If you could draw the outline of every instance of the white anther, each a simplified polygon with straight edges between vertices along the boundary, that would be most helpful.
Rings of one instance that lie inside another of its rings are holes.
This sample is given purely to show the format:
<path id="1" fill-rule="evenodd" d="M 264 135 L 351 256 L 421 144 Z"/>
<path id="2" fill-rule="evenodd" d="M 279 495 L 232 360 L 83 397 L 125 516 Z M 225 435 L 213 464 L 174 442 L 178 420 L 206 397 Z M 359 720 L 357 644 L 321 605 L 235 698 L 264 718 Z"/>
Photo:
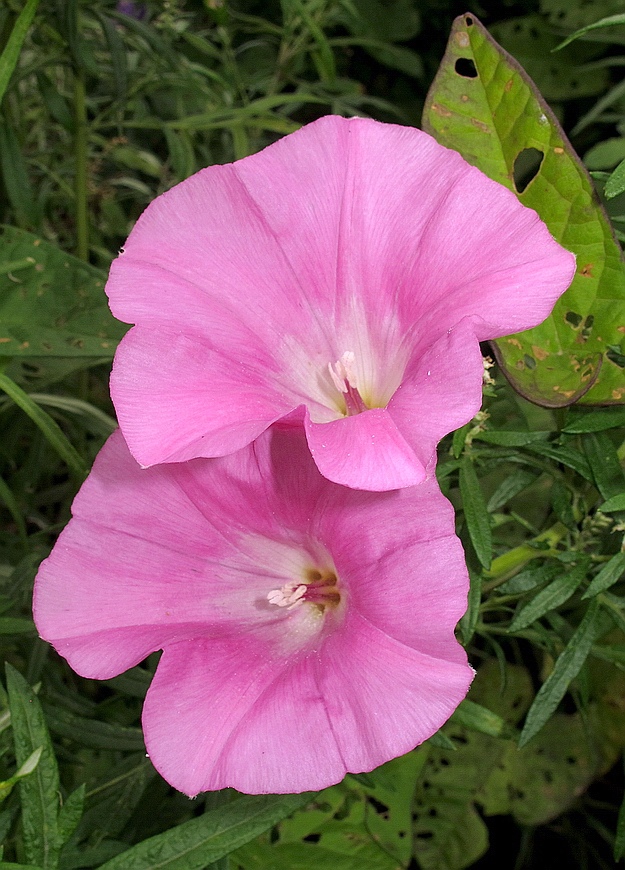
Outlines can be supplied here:
<path id="1" fill-rule="evenodd" d="M 292 607 L 300 601 L 304 595 L 307 588 L 306 584 L 295 585 L 294 583 L 289 583 L 278 589 L 272 590 L 267 595 L 267 599 L 269 603 L 279 607 Z"/>

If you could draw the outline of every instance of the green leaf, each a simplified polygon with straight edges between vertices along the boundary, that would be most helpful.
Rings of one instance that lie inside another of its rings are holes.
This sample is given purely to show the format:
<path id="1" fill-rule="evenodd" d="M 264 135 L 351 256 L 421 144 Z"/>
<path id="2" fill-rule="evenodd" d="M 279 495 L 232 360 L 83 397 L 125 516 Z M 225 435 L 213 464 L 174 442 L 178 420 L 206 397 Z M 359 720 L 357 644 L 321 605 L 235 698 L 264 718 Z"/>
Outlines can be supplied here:
<path id="1" fill-rule="evenodd" d="M 554 712 L 565 694 L 572 680 L 577 676 L 589 653 L 592 646 L 597 639 L 602 629 L 602 621 L 599 600 L 594 597 L 579 625 L 557 660 L 551 673 L 540 688 L 528 713 L 518 744 L 520 748 L 530 741 L 540 730 Z"/>
<path id="2" fill-rule="evenodd" d="M 625 24 L 625 14 L 621 13 L 605 17 L 595 22 L 577 30 L 560 43 L 555 50 L 560 50 L 579 37 L 593 30 L 621 24 Z"/>
<path id="3" fill-rule="evenodd" d="M 58 828 L 59 844 L 61 846 L 67 842 L 81 819 L 83 811 L 85 798 L 85 785 L 83 784 L 72 792 L 59 809 L 58 818 Z"/>
<path id="4" fill-rule="evenodd" d="M 36 633 L 36 628 L 34 623 L 31 619 L 17 617 L 0 617 L 0 635 L 6 635 L 28 633 Z"/>
<path id="5" fill-rule="evenodd" d="M 625 408 L 616 408 L 614 409 L 606 409 L 577 415 L 562 428 L 563 433 L 577 434 L 582 434 L 597 431 L 602 431 L 613 428 L 625 427 Z"/>
<path id="6" fill-rule="evenodd" d="M 28 394 L 24 391 L 4 373 L 0 372 L 0 387 L 31 419 L 38 427 L 47 440 L 75 475 L 81 480 L 85 478 L 88 472 L 88 467 L 52 417 L 35 403 Z"/>
<path id="7" fill-rule="evenodd" d="M 584 593 L 582 599 L 590 598 L 606 590 L 619 580 L 622 575 L 625 571 L 625 552 L 619 552 L 610 559 L 601 569 L 593 579 Z M 623 509 L 625 509 L 625 493 L 623 499 Z"/>
<path id="8" fill-rule="evenodd" d="M 8 692 L 16 760 L 19 767 L 24 764 L 36 749 L 43 747 L 41 757 L 35 769 L 31 774 L 20 781 L 20 792 L 22 811 L 22 825 L 25 857 L 27 862 L 40 865 L 45 870 L 55 870 L 58 861 L 59 843 L 57 818 L 59 801 L 59 778 L 57 764 L 39 700 L 19 672 L 7 663 L 6 667 Z"/>
<path id="9" fill-rule="evenodd" d="M 489 499 L 486 508 L 489 513 L 494 513 L 504 506 L 513 498 L 529 486 L 536 482 L 536 474 L 523 468 L 516 468 L 508 476 L 504 478 Z"/>
<path id="10" fill-rule="evenodd" d="M 579 401 L 592 404 L 625 401 L 625 274 L 619 248 L 607 218 L 599 205 L 589 175 L 571 148 L 556 119 L 522 68 L 493 40 L 474 15 L 466 14 L 455 19 L 446 54 L 426 100 L 422 127 L 444 145 L 455 149 L 489 176 L 516 192 L 521 202 L 537 211 L 559 243 L 577 255 L 577 273 L 570 288 L 556 304 L 553 313 L 543 324 L 519 334 L 499 339 L 495 343 L 497 359 L 516 390 L 538 404 L 555 408 Z M 543 156 L 535 175 L 524 189 L 517 191 L 514 179 L 516 161 L 535 152 Z"/>
<path id="11" fill-rule="evenodd" d="M 294 795 L 243 796 L 226 805 L 183 823 L 163 833 L 149 838 L 102 865 L 100 870 L 203 870 L 206 866 L 244 844 L 311 800 L 312 793 Z"/>
<path id="12" fill-rule="evenodd" d="M 551 433 L 544 431 L 523 431 L 519 432 L 509 431 L 489 431 L 478 432 L 474 437 L 479 440 L 496 445 L 509 447 L 526 446 L 538 442 L 546 441 Z"/>
<path id="13" fill-rule="evenodd" d="M 609 436 L 605 432 L 587 433 L 583 437 L 583 445 L 592 473 L 595 485 L 603 498 L 609 500 L 625 491 L 625 480 L 616 449 Z"/>
<path id="14" fill-rule="evenodd" d="M 576 567 L 551 582 L 530 601 L 521 608 L 515 616 L 508 630 L 512 633 L 522 630 L 552 610 L 557 608 L 571 597 L 586 576 L 589 564 L 589 558 L 582 558 Z"/>
<path id="15" fill-rule="evenodd" d="M 502 717 L 483 706 L 469 699 L 464 699 L 450 718 L 452 722 L 493 737 L 498 737 L 502 735 L 506 728 L 506 724 Z"/>
<path id="16" fill-rule="evenodd" d="M 625 854 L 625 794 L 624 796 L 619 810 L 614 847 L 614 857 L 615 861 L 619 861 Z"/>
<path id="17" fill-rule="evenodd" d="M 9 81 L 17 62 L 24 41 L 35 14 L 39 0 L 27 0 L 20 13 L 14 25 L 8 40 L 0 58 L 0 103 L 5 94 Z"/>
<path id="18" fill-rule="evenodd" d="M 482 566 L 489 569 L 492 559 L 492 540 L 490 524 L 490 519 L 480 484 L 471 459 L 467 455 L 460 466 L 459 483 L 465 518 L 469 535 L 477 556 Z"/>
<path id="19" fill-rule="evenodd" d="M 599 510 L 604 513 L 608 513 L 625 510 L 625 491 L 608 499 L 599 506 Z"/>
<path id="20" fill-rule="evenodd" d="M 604 193 L 607 199 L 611 199 L 625 191 L 625 160 L 623 160 L 614 170 L 605 184 Z"/>
<path id="21" fill-rule="evenodd" d="M 50 730 L 65 737 L 69 738 L 85 746 L 102 749 L 127 750 L 145 750 L 143 734 L 140 728 L 134 728 L 82 717 L 63 709 L 46 705 L 45 711 Z"/>
<path id="22" fill-rule="evenodd" d="M 111 360 L 117 344 L 129 327 L 112 318 L 104 292 L 105 273 L 62 251 L 54 245 L 32 234 L 6 225 L 2 230 L 0 256 L 0 356 L 21 357 L 88 357 L 97 360 Z"/>

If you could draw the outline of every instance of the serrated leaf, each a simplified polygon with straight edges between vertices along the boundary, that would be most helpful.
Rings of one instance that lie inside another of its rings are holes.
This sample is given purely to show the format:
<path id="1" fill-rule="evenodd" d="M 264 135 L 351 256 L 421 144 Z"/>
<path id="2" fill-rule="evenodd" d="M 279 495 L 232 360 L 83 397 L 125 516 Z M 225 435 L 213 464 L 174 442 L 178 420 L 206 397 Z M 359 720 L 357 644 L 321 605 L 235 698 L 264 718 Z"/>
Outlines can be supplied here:
<path id="1" fill-rule="evenodd" d="M 489 569 L 492 559 L 492 539 L 489 516 L 480 484 L 471 459 L 467 455 L 460 466 L 459 483 L 466 523 L 470 538 L 481 565 L 485 568 Z"/>
<path id="2" fill-rule="evenodd" d="M 45 870 L 53 870 L 57 867 L 59 846 L 57 817 L 59 801 L 59 777 L 57 764 L 39 700 L 21 674 L 7 663 L 6 667 L 8 692 L 16 760 L 19 767 L 24 764 L 36 749 L 43 747 L 40 760 L 32 774 L 21 780 L 19 785 L 22 811 L 22 825 L 25 857 L 27 862 L 40 865 Z"/>
<path id="3" fill-rule="evenodd" d="M 602 628 L 601 614 L 598 599 L 594 597 L 579 625 L 557 660 L 551 673 L 540 688 L 528 713 L 518 744 L 520 748 L 530 741 L 540 730 L 554 712 L 565 694 L 572 680 L 577 676 Z"/>
<path id="4" fill-rule="evenodd" d="M 543 155 L 538 171 L 518 197 L 521 202 L 537 211 L 559 243 L 577 255 L 577 273 L 570 288 L 557 303 L 552 314 L 541 326 L 496 341 L 495 346 L 498 361 L 515 389 L 538 404 L 555 408 L 579 401 L 590 404 L 625 402 L 625 338 L 625 276 L 620 249 L 594 191 L 591 180 L 564 135 L 559 123 L 522 68 L 493 40 L 474 15 L 468 14 L 456 18 L 443 62 L 428 95 L 423 116 L 423 128 L 445 146 L 453 148 L 489 176 L 516 192 L 514 180 L 515 163 L 521 154 L 531 148 Z M 473 64 L 474 74 L 462 64 Z"/>
<path id="5" fill-rule="evenodd" d="M 568 600 L 577 589 L 585 577 L 588 569 L 589 559 L 580 559 L 579 564 L 570 571 L 555 579 L 537 594 L 533 599 L 523 606 L 515 616 L 508 630 L 513 633 L 527 627 L 550 611 L 555 609 Z"/>
<path id="6" fill-rule="evenodd" d="M 249 841 L 313 798 L 312 793 L 296 795 L 282 795 L 244 796 L 216 809 L 141 842 L 101 866 L 100 870 L 200 870 Z"/>
<path id="7" fill-rule="evenodd" d="M 21 357 L 88 357 L 101 360 L 111 359 L 118 343 L 129 327 L 112 318 L 104 292 L 105 273 L 62 251 L 54 245 L 32 234 L 6 225 L 2 228 L 0 262 L 0 356 Z"/>

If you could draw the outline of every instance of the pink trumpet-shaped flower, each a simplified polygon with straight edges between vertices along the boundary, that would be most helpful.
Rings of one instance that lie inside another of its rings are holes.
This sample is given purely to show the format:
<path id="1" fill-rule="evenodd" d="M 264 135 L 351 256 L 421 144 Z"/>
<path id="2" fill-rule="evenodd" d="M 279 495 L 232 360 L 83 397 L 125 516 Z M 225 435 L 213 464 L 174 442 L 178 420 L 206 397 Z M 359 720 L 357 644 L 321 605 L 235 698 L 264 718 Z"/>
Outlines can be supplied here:
<path id="1" fill-rule="evenodd" d="M 462 548 L 454 532 L 453 511 L 432 476 L 421 486 L 380 494 L 345 489 L 323 478 L 313 463 L 302 430 L 270 428 L 252 444 L 227 457 L 140 469 L 118 432 L 107 442 L 73 505 L 73 517 L 37 576 L 34 609 L 38 629 L 83 677 L 104 679 L 113 677 L 160 648 L 164 651 L 145 701 L 143 722 L 148 752 L 157 769 L 175 787 L 188 794 L 230 786 L 249 793 L 296 792 L 320 789 L 341 780 L 345 773 L 366 771 L 409 750 L 436 732 L 464 697 L 473 675 L 453 630 L 465 608 L 468 584 Z"/>
<path id="2" fill-rule="evenodd" d="M 327 116 L 234 165 L 210 166 L 157 198 L 139 220 L 111 271 L 107 289 L 114 316 L 136 325 L 120 343 L 110 387 L 129 450 L 142 465 L 229 454 L 251 442 L 273 422 L 288 416 L 304 426 L 310 450 L 323 476 L 353 488 L 382 491 L 419 483 L 441 437 L 471 419 L 480 407 L 482 366 L 478 342 L 532 327 L 544 320 L 574 275 L 574 257 L 557 244 L 536 214 L 519 203 L 515 195 L 419 130 L 361 119 Z"/>

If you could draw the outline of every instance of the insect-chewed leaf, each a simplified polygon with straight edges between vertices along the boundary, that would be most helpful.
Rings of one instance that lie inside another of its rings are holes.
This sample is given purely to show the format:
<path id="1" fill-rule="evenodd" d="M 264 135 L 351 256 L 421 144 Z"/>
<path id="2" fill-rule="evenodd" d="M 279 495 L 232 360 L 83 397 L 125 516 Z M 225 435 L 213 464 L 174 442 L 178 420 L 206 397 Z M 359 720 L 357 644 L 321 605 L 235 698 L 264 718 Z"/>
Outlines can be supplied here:
<path id="1" fill-rule="evenodd" d="M 105 276 L 100 270 L 60 250 L 50 243 L 32 234 L 6 225 L 2 230 L 2 252 L 0 259 L 0 356 L 23 357 L 62 357 L 66 358 L 87 357 L 102 359 L 112 358 L 118 342 L 128 327 L 116 321 L 109 312 L 103 288 Z"/>
<path id="2" fill-rule="evenodd" d="M 625 403 L 625 275 L 620 250 L 588 176 L 554 116 L 523 69 L 490 36 L 474 15 L 466 14 L 455 19 L 444 60 L 427 97 L 422 126 L 442 144 L 460 152 L 467 161 L 515 192 L 522 203 L 534 209 L 546 223 L 555 239 L 577 256 L 577 270 L 573 283 L 557 303 L 551 316 L 541 326 L 496 341 L 495 347 L 499 363 L 516 390 L 534 402 L 549 407 L 559 407 L 578 401 L 590 404 Z M 520 175 L 527 162 L 526 176 Z"/>

